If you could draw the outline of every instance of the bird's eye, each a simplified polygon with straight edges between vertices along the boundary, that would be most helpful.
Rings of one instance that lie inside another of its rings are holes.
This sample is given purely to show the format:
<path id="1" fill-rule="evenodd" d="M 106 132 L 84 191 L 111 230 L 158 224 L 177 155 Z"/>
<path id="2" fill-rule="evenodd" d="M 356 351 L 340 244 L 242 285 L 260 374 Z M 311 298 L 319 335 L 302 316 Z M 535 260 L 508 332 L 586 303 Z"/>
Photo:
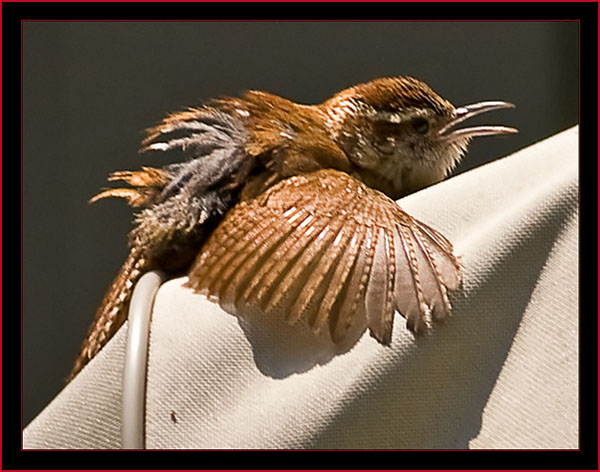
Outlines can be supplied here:
<path id="1" fill-rule="evenodd" d="M 429 121 L 424 118 L 418 117 L 420 118 L 414 118 L 411 122 L 411 124 L 413 128 L 416 132 L 420 134 L 424 134 L 428 132 L 429 128 Z"/>

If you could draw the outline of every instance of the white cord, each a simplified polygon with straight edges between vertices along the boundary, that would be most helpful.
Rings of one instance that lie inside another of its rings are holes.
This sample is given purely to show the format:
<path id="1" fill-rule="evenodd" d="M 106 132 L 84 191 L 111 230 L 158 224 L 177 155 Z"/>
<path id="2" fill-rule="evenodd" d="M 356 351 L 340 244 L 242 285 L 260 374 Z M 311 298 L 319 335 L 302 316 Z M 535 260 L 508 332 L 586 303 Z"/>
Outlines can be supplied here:
<path id="1" fill-rule="evenodd" d="M 145 391 L 149 334 L 152 308 L 156 293 L 166 277 L 164 273 L 156 270 L 145 274 L 141 277 L 134 288 L 129 308 L 127 341 L 123 377 L 122 415 L 122 425 L 121 436 L 123 449 L 144 449 L 144 441 Z"/>

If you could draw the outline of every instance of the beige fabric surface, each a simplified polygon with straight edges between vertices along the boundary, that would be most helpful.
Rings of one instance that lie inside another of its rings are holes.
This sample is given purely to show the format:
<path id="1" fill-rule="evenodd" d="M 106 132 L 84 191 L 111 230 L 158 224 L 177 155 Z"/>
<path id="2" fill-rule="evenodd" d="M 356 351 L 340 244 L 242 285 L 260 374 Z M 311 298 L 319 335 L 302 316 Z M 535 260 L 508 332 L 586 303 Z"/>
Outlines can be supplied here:
<path id="1" fill-rule="evenodd" d="M 23 449 L 111 449 L 120 448 L 122 374 L 124 362 L 127 333 L 127 323 L 125 323 L 108 344 L 85 368 L 25 429 L 23 435 Z"/>
<path id="2" fill-rule="evenodd" d="M 514 154 L 443 182 L 399 201 L 404 209 L 442 232 L 453 242 L 464 266 L 463 289 L 453 296 L 454 316 L 427 336 L 417 339 L 406 329 L 404 319 L 396 316 L 392 347 L 383 347 L 366 333 L 355 346 L 337 354 L 326 338 L 316 338 L 271 319 L 241 320 L 222 311 L 218 306 L 182 287 L 184 277 L 163 284 L 155 301 L 148 363 L 146 448 L 578 448 L 578 135 L 575 127 Z M 119 446 L 120 374 L 124 351 L 125 327 L 88 367 L 24 430 L 24 448 L 110 448 Z"/>

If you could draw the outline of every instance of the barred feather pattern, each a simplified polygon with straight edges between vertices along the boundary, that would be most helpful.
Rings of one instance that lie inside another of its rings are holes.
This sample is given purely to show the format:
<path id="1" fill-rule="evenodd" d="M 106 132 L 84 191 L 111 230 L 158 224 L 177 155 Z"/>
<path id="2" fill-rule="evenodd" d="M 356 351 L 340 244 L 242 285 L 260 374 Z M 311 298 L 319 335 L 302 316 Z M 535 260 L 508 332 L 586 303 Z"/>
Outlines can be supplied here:
<path id="1" fill-rule="evenodd" d="M 116 332 L 126 319 L 129 303 L 135 283 L 144 272 L 151 269 L 148 265 L 148 260 L 138 248 L 133 248 L 118 274 L 111 285 L 96 313 L 95 318 L 69 376 L 69 380 L 76 376 L 80 371 L 100 350 Z"/>
<path id="2" fill-rule="evenodd" d="M 365 323 L 371 334 L 382 344 L 390 344 L 395 310 L 405 317 L 410 330 L 418 334 L 427 330 L 434 320 L 440 320 L 452 313 L 447 291 L 458 289 L 461 279 L 460 266 L 449 241 L 438 232 L 401 210 L 394 201 L 343 172 L 322 169 L 313 173 L 291 177 L 274 186 L 255 199 L 243 202 L 229 212 L 204 245 L 189 272 L 188 286 L 218 301 L 226 310 L 241 315 L 251 312 L 262 313 L 266 316 L 282 316 L 292 324 L 304 319 L 316 334 L 327 328 L 333 341 L 341 342 L 357 322 Z"/>

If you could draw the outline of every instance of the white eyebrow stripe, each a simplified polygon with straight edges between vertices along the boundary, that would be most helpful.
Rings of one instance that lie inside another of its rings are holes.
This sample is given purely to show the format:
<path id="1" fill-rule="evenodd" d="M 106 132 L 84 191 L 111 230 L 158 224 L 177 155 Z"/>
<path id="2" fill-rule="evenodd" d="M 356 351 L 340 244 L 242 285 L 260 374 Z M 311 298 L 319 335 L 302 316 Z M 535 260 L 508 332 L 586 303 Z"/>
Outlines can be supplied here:
<path id="1" fill-rule="evenodd" d="M 376 117 L 377 121 L 381 121 L 386 122 L 397 124 L 406 122 L 410 121 L 415 118 L 427 118 L 428 114 L 426 110 L 421 109 L 417 108 L 409 108 L 403 111 L 395 112 L 377 112 Z"/>

